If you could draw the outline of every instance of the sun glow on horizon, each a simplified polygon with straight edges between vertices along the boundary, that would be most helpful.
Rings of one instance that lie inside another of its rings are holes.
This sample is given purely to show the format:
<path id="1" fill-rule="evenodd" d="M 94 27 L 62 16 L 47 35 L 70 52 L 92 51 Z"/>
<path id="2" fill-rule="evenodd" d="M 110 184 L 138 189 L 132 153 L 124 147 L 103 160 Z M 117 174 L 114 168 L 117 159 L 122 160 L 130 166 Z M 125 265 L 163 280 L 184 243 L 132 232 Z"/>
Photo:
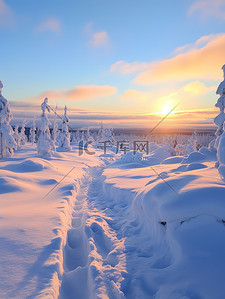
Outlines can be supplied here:
<path id="1" fill-rule="evenodd" d="M 161 111 L 162 114 L 166 115 L 167 114 L 173 109 L 171 100 L 167 99 L 169 100 L 165 100 L 167 101 L 163 104 Z"/>

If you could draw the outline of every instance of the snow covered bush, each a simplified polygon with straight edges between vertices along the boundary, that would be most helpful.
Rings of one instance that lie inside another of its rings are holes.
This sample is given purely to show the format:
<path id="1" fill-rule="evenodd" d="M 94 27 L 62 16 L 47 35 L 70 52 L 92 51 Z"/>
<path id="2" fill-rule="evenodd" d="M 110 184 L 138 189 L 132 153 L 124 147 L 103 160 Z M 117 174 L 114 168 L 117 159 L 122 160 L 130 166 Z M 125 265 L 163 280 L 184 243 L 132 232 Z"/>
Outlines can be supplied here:
<path id="1" fill-rule="evenodd" d="M 2 95 L 2 91 L 3 85 L 1 80 L 0 83 L 0 156 L 3 157 L 11 157 L 13 154 L 13 149 L 16 149 L 17 147 L 16 143 L 13 137 L 13 130 L 10 124 L 11 116 L 10 107 L 8 102 Z"/>
<path id="2" fill-rule="evenodd" d="M 69 120 L 67 114 L 67 107 L 65 106 L 64 110 L 63 123 L 62 127 L 62 131 L 59 135 L 58 142 L 59 147 L 63 148 L 69 151 L 71 150 L 70 141 L 70 135 L 68 127 L 68 124 Z"/>
<path id="3" fill-rule="evenodd" d="M 50 110 L 48 104 L 48 100 L 46 97 L 44 101 L 41 105 L 42 112 L 41 117 L 41 121 L 40 132 L 37 143 L 37 147 L 38 153 L 42 155 L 47 157 L 51 156 L 52 153 L 55 152 L 55 145 L 51 138 L 49 128 L 49 121 L 46 112 L 50 112 Z"/>

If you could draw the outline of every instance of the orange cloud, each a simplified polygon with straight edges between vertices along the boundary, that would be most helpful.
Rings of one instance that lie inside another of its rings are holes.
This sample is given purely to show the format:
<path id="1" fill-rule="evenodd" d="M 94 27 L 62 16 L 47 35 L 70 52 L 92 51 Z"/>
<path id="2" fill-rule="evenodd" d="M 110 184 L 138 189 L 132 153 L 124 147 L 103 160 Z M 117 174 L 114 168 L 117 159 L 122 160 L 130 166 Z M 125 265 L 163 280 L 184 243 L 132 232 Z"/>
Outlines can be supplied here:
<path id="1" fill-rule="evenodd" d="M 52 32 L 58 34 L 62 33 L 61 32 L 61 22 L 58 20 L 54 18 L 49 18 L 49 19 L 42 23 L 37 26 L 35 31 L 38 33 L 47 32 Z"/>
<path id="2" fill-rule="evenodd" d="M 208 43 L 219 37 L 220 37 L 224 34 L 218 33 L 220 34 L 211 34 L 203 36 L 196 41 L 195 43 L 191 44 L 187 44 L 183 46 L 177 48 L 172 52 L 172 56 L 187 52 L 191 50 L 196 50 L 203 47 L 204 46 Z"/>
<path id="3" fill-rule="evenodd" d="M 105 48 L 109 47 L 110 43 L 110 41 L 108 33 L 105 31 L 95 31 L 93 28 L 93 22 L 90 22 L 85 26 L 84 31 L 86 35 L 87 35 L 89 39 L 88 44 L 93 48 Z"/>
<path id="4" fill-rule="evenodd" d="M 218 18 L 222 20 L 225 20 L 225 4 L 224 0 L 196 0 L 190 7 L 188 13 L 190 15 L 197 12 L 198 13 L 199 13 L 201 17 L 205 19 L 211 17 Z"/>
<path id="5" fill-rule="evenodd" d="M 189 101 L 190 101 L 197 96 L 203 95 L 211 92 L 215 92 L 217 88 L 217 86 L 213 86 L 207 87 L 206 85 L 199 81 L 194 81 L 187 84 L 182 87 L 175 90 L 171 90 L 167 92 L 164 90 L 158 89 L 152 92 L 133 89 L 129 89 L 125 91 L 121 99 L 124 100 L 133 100 L 140 103 L 140 101 L 149 101 L 153 100 L 155 104 L 156 103 L 160 100 L 164 101 L 169 99 L 178 102 L 183 98 L 189 97 Z"/>
<path id="6" fill-rule="evenodd" d="M 106 31 L 100 31 L 102 32 L 97 32 L 92 34 L 91 41 L 90 39 L 89 44 L 93 47 L 107 47 L 109 44 L 109 37 Z"/>
<path id="7" fill-rule="evenodd" d="M 78 86 L 68 91 L 67 91 L 65 95 L 67 100 L 83 100 L 94 99 L 100 97 L 104 97 L 109 96 L 117 92 L 117 90 L 115 87 L 106 85 L 102 86 L 91 85 L 89 86 Z"/>
<path id="8" fill-rule="evenodd" d="M 117 90 L 115 87 L 106 85 L 101 86 L 93 85 L 89 85 L 85 86 L 77 86 L 73 88 L 66 90 L 60 90 L 46 91 L 37 96 L 32 99 L 33 103 L 39 101 L 44 98 L 47 97 L 51 100 L 58 101 L 64 100 L 65 101 L 75 101 L 90 100 L 95 99 L 101 97 L 106 97 L 111 95 L 117 92 Z"/>
<path id="9" fill-rule="evenodd" d="M 196 81 L 194 82 L 192 82 L 184 86 L 183 89 L 184 91 L 194 95 L 202 95 L 208 93 L 212 91 L 215 91 L 217 87 L 216 86 L 206 87 L 202 82 Z"/>
<path id="10" fill-rule="evenodd" d="M 146 62 L 141 63 L 136 61 L 131 63 L 121 60 L 111 65 L 110 70 L 112 72 L 117 72 L 123 75 L 125 75 L 129 74 L 146 70 L 149 66 L 149 63 L 144 63 Z"/>
<path id="11" fill-rule="evenodd" d="M 199 49 L 194 49 L 189 51 L 185 53 L 180 54 L 172 58 L 157 62 L 151 64 L 151 65 L 147 71 L 142 72 L 135 78 L 135 82 L 139 84 L 152 84 L 160 82 L 164 82 L 170 80 L 183 81 L 187 80 L 206 79 L 218 79 L 222 77 L 221 70 L 222 64 L 223 66 L 225 62 L 225 34 L 224 34 L 214 39 L 209 41 L 206 45 Z"/>

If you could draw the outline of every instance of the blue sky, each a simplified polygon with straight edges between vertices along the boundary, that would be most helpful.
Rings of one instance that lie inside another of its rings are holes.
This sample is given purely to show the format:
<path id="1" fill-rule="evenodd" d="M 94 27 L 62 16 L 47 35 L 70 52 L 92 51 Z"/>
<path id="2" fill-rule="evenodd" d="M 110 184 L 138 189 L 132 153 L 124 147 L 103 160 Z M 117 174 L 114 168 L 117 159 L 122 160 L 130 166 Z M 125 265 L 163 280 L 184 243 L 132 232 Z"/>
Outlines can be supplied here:
<path id="1" fill-rule="evenodd" d="M 187 61 L 193 51 L 201 51 L 206 58 L 210 49 L 215 48 L 222 49 L 224 45 L 225 1 L 195 0 L 154 1 L 150 0 L 133 1 L 129 0 L 118 1 L 98 0 L 87 1 L 57 0 L 40 0 L 36 1 L 26 0 L 0 0 L 0 8 L 1 60 L 0 77 L 4 84 L 4 95 L 11 101 L 23 101 L 36 102 L 41 100 L 45 93 L 49 96 L 50 103 L 66 104 L 70 106 L 84 109 L 122 113 L 147 113 L 159 112 L 170 106 L 182 101 L 181 110 L 212 108 L 216 100 L 213 89 L 222 78 L 221 68 L 225 60 L 225 55 L 215 52 L 216 58 L 215 66 L 209 65 L 203 62 L 196 70 L 193 66 L 193 73 L 182 79 L 179 70 L 177 77 L 161 79 L 152 83 L 151 74 L 164 78 L 160 74 L 160 65 L 170 58 L 173 72 L 182 65 L 177 66 L 176 57 L 180 55 L 187 55 Z M 196 42 L 203 37 L 207 37 L 204 42 Z M 115 67 L 116 62 L 121 62 L 119 67 Z M 136 71 L 132 71 L 129 67 L 135 67 Z M 194 88 L 194 92 L 190 92 L 190 86 Z M 102 91 L 100 86 L 106 86 Z M 187 88 L 185 86 L 195 82 Z M 68 99 L 68 92 L 72 95 Z M 183 48 L 176 51 L 179 46 Z M 123 71 L 126 65 L 127 71 Z M 187 97 L 184 101 L 182 96 Z M 206 76 L 207 71 L 210 75 Z"/>

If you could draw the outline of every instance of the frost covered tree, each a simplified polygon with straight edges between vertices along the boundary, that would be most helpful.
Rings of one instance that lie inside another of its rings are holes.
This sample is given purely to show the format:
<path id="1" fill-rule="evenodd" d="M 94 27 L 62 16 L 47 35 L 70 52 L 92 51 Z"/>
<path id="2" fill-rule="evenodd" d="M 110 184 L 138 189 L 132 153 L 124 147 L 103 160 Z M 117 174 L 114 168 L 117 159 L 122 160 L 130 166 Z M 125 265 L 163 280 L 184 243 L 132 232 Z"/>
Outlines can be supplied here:
<path id="1" fill-rule="evenodd" d="M 51 137 L 49 129 L 49 121 L 46 112 L 50 112 L 50 110 L 48 104 L 48 98 L 45 98 L 44 102 L 41 105 L 42 112 L 41 117 L 41 121 L 40 132 L 37 143 L 37 147 L 38 153 L 42 155 L 47 157 L 51 156 L 52 153 L 55 152 L 55 145 Z"/>
<path id="2" fill-rule="evenodd" d="M 17 147 L 16 143 L 13 137 L 13 130 L 10 124 L 11 117 L 10 107 L 8 101 L 2 96 L 2 92 L 3 86 L 2 81 L 0 81 L 0 153 L 1 157 L 11 157 L 13 154 L 13 149 L 16 149 Z"/>
<path id="3" fill-rule="evenodd" d="M 24 120 L 22 124 L 22 126 L 21 130 L 19 134 L 20 134 L 20 143 L 21 145 L 25 145 L 27 141 L 27 137 L 25 133 L 25 127 L 27 122 Z"/>
<path id="4" fill-rule="evenodd" d="M 55 108 L 54 118 L 53 125 L 53 129 L 52 134 L 54 143 L 56 143 L 56 141 L 58 137 L 59 133 L 58 131 L 57 116 L 57 112 L 56 114 L 57 108 L 57 104 Z"/>
<path id="5" fill-rule="evenodd" d="M 67 114 L 67 107 L 65 106 L 64 110 L 63 123 L 62 127 L 62 131 L 59 136 L 58 141 L 58 143 L 59 147 L 63 148 L 69 151 L 70 149 L 71 151 L 70 140 L 70 135 L 68 127 L 68 124 L 69 120 Z"/>
<path id="6" fill-rule="evenodd" d="M 17 125 L 16 125 L 14 130 L 13 137 L 17 145 L 17 149 L 20 148 L 21 143 L 20 142 L 21 138 L 20 140 L 19 126 Z"/>
<path id="7" fill-rule="evenodd" d="M 225 64 L 222 68 L 224 74 L 224 79 L 220 84 L 218 88 L 216 93 L 220 95 L 220 96 L 216 104 L 216 108 L 217 106 L 220 110 L 220 114 L 214 119 L 215 124 L 219 127 L 218 128 L 216 132 L 217 138 L 215 144 L 216 149 L 217 147 L 217 154 L 218 162 L 216 166 L 219 167 L 219 171 L 223 178 L 225 179 L 225 125 L 224 123 L 225 119 L 225 115 L 224 111 L 225 107 Z"/>
<path id="8" fill-rule="evenodd" d="M 86 137 L 86 141 L 92 142 L 92 144 L 95 144 L 95 141 L 90 131 L 89 127 L 87 128 Z"/>
<path id="9" fill-rule="evenodd" d="M 33 119 L 32 124 L 32 126 L 30 130 L 30 141 L 32 144 L 33 146 L 36 140 L 36 130 L 35 119 Z"/>
<path id="10" fill-rule="evenodd" d="M 75 131 L 77 132 L 72 132 L 72 137 L 71 135 L 72 141 L 73 142 L 79 142 L 80 140 L 80 136 L 79 131 Z"/>
<path id="11" fill-rule="evenodd" d="M 223 126 L 225 119 L 225 115 L 224 111 L 225 107 L 225 65 L 222 67 L 224 79 L 220 84 L 217 90 L 216 94 L 219 94 L 220 96 L 215 106 L 219 108 L 220 109 L 220 113 L 219 115 L 215 117 L 214 122 L 218 127 L 216 133 L 217 138 L 215 144 L 216 149 L 219 145 L 220 137 L 223 132 L 224 131 Z"/>
<path id="12" fill-rule="evenodd" d="M 109 129 L 104 127 L 102 121 L 101 124 L 100 128 L 98 132 L 97 140 L 101 142 L 102 141 L 108 141 L 112 144 L 116 143 L 115 142 L 115 137 L 113 131 L 113 129 Z"/>

